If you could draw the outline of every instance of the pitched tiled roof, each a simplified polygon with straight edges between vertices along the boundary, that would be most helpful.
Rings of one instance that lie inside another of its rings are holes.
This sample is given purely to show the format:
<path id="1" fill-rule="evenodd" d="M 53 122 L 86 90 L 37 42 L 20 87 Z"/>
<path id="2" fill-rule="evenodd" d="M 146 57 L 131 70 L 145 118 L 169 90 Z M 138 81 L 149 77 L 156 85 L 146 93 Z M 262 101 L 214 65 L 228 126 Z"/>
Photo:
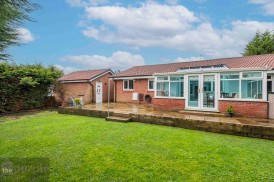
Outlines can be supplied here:
<path id="1" fill-rule="evenodd" d="M 153 65 L 137 66 L 131 68 L 121 72 L 113 75 L 113 77 L 121 77 L 142 76 L 149 76 L 154 74 L 155 73 L 159 73 L 176 72 L 178 69 L 183 68 L 196 67 L 207 66 L 220 65 L 224 65 L 229 68 L 253 68 L 264 67 L 273 68 L 274 70 L 274 54 L 267 54 L 263 55 L 247 56 L 242 57 L 226 58 L 207 60 L 197 61 L 187 62 L 183 62 L 164 64 Z"/>
<path id="2" fill-rule="evenodd" d="M 99 70 L 94 70 L 80 71 L 76 71 L 65 75 L 58 80 L 63 81 L 70 81 L 85 80 L 89 80 L 96 77 L 97 76 L 106 72 L 111 71 L 112 73 L 111 69 L 97 69 Z"/>

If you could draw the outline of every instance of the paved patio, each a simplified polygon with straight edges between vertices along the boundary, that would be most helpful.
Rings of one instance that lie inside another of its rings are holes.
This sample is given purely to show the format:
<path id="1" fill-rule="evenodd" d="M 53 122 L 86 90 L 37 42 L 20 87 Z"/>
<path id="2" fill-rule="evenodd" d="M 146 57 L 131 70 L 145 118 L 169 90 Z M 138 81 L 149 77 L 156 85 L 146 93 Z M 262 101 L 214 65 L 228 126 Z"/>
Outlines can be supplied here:
<path id="1" fill-rule="evenodd" d="M 110 103 L 110 112 L 120 113 L 127 114 L 141 114 L 157 116 L 168 117 L 174 117 L 187 119 L 192 120 L 206 121 L 215 122 L 229 123 L 234 124 L 243 124 L 272 127 L 274 128 L 274 120 L 257 118 L 251 118 L 235 117 L 229 118 L 220 113 L 199 112 L 193 111 L 181 111 L 177 112 L 171 111 L 155 110 L 152 106 L 139 104 L 119 103 Z M 98 104 L 89 104 L 84 106 L 83 109 L 102 111 L 108 111 L 108 104 L 106 103 L 102 103 Z"/>

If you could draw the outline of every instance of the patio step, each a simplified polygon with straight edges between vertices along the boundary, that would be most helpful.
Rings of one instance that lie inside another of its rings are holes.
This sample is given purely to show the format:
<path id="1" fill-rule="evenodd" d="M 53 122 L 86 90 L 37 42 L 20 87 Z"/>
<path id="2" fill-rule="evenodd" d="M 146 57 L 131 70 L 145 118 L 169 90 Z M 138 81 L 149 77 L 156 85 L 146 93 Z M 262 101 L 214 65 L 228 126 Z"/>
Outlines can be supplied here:
<path id="1" fill-rule="evenodd" d="M 104 119 L 107 121 L 122 122 L 126 123 L 131 121 L 131 118 L 125 117 L 111 116 L 107 117 Z"/>
<path id="2" fill-rule="evenodd" d="M 196 111 L 184 110 L 180 110 L 182 111 L 178 111 L 183 114 L 194 115 L 202 116 L 217 117 L 226 117 L 226 115 L 222 113 L 218 112 L 214 112 L 200 111 Z"/>

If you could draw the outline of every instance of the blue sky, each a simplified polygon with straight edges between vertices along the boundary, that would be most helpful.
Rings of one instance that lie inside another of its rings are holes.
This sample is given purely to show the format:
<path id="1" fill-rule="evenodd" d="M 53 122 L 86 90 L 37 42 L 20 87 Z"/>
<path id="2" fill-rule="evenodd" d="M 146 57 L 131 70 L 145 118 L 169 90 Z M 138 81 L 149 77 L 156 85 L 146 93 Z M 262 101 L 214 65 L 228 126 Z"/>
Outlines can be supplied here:
<path id="1" fill-rule="evenodd" d="M 43 8 L 31 14 L 37 22 L 27 22 L 19 29 L 21 33 L 20 40 L 25 45 L 10 48 L 9 52 L 16 63 L 31 63 L 38 62 L 47 65 L 55 65 L 67 73 L 75 70 L 104 68 L 109 67 L 122 70 L 136 65 L 165 63 L 169 62 L 188 61 L 225 57 L 240 56 L 246 44 L 254 35 L 257 31 L 274 30 L 274 0 L 268 0 L 176 0 L 146 1 L 81 0 L 60 0 L 52 1 L 36 0 Z"/>

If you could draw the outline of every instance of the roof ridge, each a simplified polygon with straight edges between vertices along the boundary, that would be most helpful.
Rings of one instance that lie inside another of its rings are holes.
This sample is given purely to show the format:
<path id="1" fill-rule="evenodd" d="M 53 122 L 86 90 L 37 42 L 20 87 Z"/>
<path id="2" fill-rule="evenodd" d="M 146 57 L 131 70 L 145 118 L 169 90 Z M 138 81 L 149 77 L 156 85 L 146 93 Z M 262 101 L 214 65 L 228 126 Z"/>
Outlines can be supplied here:
<path id="1" fill-rule="evenodd" d="M 113 72 L 110 68 L 108 69 L 103 69 L 89 70 L 75 71 L 64 75 L 60 78 L 58 79 L 61 80 L 89 80 L 94 78 L 102 74 L 105 75 L 105 74 L 110 72 L 113 73 Z"/>
<path id="2" fill-rule="evenodd" d="M 86 70 L 79 70 L 68 73 L 68 74 L 80 72 L 84 72 L 93 71 L 106 70 L 111 70 L 111 68 L 108 68 L 104 69 L 100 69 Z"/>

